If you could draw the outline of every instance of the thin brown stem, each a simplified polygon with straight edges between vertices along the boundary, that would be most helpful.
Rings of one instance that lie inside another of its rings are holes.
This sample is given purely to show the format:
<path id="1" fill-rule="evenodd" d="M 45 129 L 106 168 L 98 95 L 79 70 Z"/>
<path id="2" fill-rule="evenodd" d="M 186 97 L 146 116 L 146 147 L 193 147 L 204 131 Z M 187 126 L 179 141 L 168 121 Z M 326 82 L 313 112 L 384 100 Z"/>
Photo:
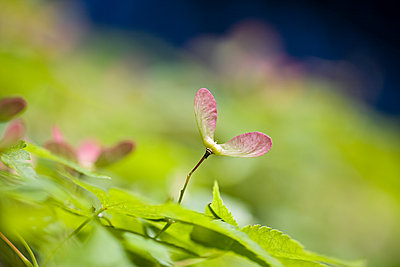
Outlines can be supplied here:
<path id="1" fill-rule="evenodd" d="M 178 201 L 178 205 L 180 205 L 182 201 L 184 193 L 186 189 L 189 182 L 190 178 L 192 175 L 205 159 L 207 159 L 212 153 L 212 151 L 211 150 L 207 148 L 205 153 L 198 163 L 197 164 L 193 169 L 194 170 L 190 171 L 186 178 L 186 180 L 184 186 L 180 192 L 179 200 Z"/>
<path id="2" fill-rule="evenodd" d="M 196 165 L 189 173 L 186 178 L 185 183 L 183 187 L 180 192 L 179 198 L 177 204 L 180 205 L 182 201 L 183 197 L 184 194 L 188 185 L 190 179 L 192 175 L 201 164 L 206 159 L 213 153 L 209 148 L 207 148 L 205 153 L 198 163 Z M 157 238 L 171 226 L 174 222 L 173 220 L 169 219 L 169 220 L 165 226 L 156 234 L 154 238 L 156 239 Z"/>

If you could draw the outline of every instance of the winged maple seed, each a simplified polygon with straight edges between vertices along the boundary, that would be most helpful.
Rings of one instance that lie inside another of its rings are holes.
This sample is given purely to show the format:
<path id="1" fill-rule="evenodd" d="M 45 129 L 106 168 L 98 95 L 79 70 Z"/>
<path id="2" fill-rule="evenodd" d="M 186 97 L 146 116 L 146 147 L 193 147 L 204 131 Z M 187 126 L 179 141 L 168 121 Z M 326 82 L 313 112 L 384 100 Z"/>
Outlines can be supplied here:
<path id="1" fill-rule="evenodd" d="M 103 147 L 94 140 L 89 139 L 81 143 L 81 145 L 76 149 L 67 142 L 59 129 L 55 126 L 52 130 L 53 136 L 53 140 L 46 142 L 44 146 L 49 150 L 58 155 L 73 161 L 77 162 L 82 166 L 91 169 L 95 167 L 104 167 L 120 160 L 129 154 L 134 148 L 134 143 L 128 140 L 122 141 L 111 147 Z"/>
<path id="2" fill-rule="evenodd" d="M 271 138 L 265 134 L 260 132 L 252 132 L 239 135 L 235 137 L 223 144 L 219 144 L 213 139 L 217 121 L 217 105 L 215 99 L 209 90 L 205 88 L 201 88 L 197 92 L 195 97 L 194 106 L 196 120 L 199 131 L 204 144 L 206 147 L 206 151 L 203 157 L 190 173 L 188 174 L 183 188 L 180 193 L 178 204 L 180 204 L 190 178 L 193 173 L 200 165 L 200 164 L 212 154 L 224 156 L 239 157 L 257 157 L 263 155 L 269 151 L 272 145 Z"/>
<path id="3" fill-rule="evenodd" d="M 195 115 L 199 131 L 205 146 L 211 150 L 213 154 L 218 155 L 236 157 L 257 157 L 263 155 L 269 151 L 272 145 L 271 138 L 265 134 L 260 132 L 252 132 L 239 135 L 235 137 L 223 144 L 217 144 L 214 140 L 214 132 L 216 127 L 217 117 L 217 105 L 215 99 L 209 90 L 205 88 L 200 88 L 195 97 L 194 108 L 195 106 Z"/>
<path id="4" fill-rule="evenodd" d="M 187 176 L 183 188 L 181 189 L 178 201 L 178 205 L 182 203 L 183 196 L 191 176 L 204 160 L 213 154 L 221 156 L 242 157 L 256 157 L 261 156 L 268 152 L 272 145 L 272 141 L 270 137 L 263 133 L 259 132 L 252 132 L 241 134 L 222 144 L 218 144 L 214 139 L 214 135 L 217 119 L 217 105 L 215 99 L 209 90 L 205 88 L 200 88 L 196 94 L 194 104 L 195 116 L 198 128 L 203 142 L 206 147 L 206 152 L 194 168 Z M 154 238 L 158 237 L 170 227 L 173 221 L 169 221 Z"/>
<path id="5" fill-rule="evenodd" d="M 19 97 L 7 97 L 9 98 L 4 98 L 0 99 L 0 122 L 4 122 L 10 120 L 23 111 L 26 107 L 26 102 L 23 98 Z"/>

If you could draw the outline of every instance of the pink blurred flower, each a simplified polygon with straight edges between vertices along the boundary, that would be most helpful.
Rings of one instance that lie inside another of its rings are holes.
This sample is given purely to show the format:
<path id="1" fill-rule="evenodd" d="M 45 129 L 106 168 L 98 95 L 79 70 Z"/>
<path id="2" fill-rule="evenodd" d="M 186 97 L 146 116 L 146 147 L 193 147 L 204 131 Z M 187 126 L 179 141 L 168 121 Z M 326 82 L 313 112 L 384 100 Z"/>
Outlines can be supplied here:
<path id="1" fill-rule="evenodd" d="M 101 154 L 102 153 L 102 149 L 100 145 L 96 142 L 93 140 L 84 140 L 81 145 L 78 147 L 77 152 L 78 161 L 80 162 L 82 166 L 87 167 L 91 167 L 97 160 Z"/>
<path id="2" fill-rule="evenodd" d="M 54 126 L 52 130 L 53 140 L 46 142 L 44 146 L 53 153 L 78 163 L 82 166 L 87 168 L 104 167 L 120 160 L 127 156 L 134 148 L 134 143 L 129 140 L 122 141 L 111 147 L 104 147 L 94 140 L 90 139 L 83 141 L 79 147 L 77 148 L 72 147 L 65 139 L 58 127 Z"/>

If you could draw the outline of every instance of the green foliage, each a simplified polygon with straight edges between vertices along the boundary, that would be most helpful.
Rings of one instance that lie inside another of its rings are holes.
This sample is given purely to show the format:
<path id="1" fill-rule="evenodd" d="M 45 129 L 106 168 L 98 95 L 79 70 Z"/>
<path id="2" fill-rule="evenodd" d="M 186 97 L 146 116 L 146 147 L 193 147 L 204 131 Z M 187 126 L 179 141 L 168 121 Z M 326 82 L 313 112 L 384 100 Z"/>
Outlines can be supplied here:
<path id="1" fill-rule="evenodd" d="M 31 144 L 27 144 L 26 150 L 29 152 L 34 154 L 42 158 L 54 161 L 64 165 L 77 171 L 82 174 L 92 177 L 97 178 L 110 179 L 110 177 L 103 175 L 97 174 L 86 169 L 82 167 L 76 163 L 67 159 L 57 156 L 51 153 L 47 150 L 38 146 Z"/>
<path id="2" fill-rule="evenodd" d="M 111 187 L 121 188 L 143 204 L 161 203 L 176 195 L 188 170 L 201 155 L 202 147 L 193 114 L 193 97 L 199 86 L 213 89 L 221 115 L 215 137 L 222 142 L 243 131 L 261 130 L 275 138 L 272 150 L 263 158 L 248 160 L 217 158 L 208 161 L 194 175 L 182 205 L 200 212 L 211 200 L 210 188 L 216 178 L 223 187 L 223 195 L 240 225 L 259 223 L 283 230 L 313 250 L 350 259 L 366 257 L 370 266 L 400 266 L 400 226 L 400 143 L 398 121 L 377 112 L 351 97 L 353 85 L 359 85 L 358 72 L 344 62 L 312 60 L 314 67 L 304 72 L 302 59 L 285 60 L 285 50 L 268 30 L 264 38 L 254 46 L 246 42 L 260 38 L 259 32 L 242 25 L 221 36 L 198 37 L 184 49 L 170 46 L 162 40 L 136 33 L 90 32 L 75 19 L 73 24 L 64 23 L 65 6 L 49 1 L 2 1 L 0 11 L 0 31 L 0 97 L 22 96 L 29 104 L 26 112 L 21 115 L 27 130 L 26 141 L 42 145 L 51 140 L 51 127 L 56 125 L 65 133 L 71 146 L 77 149 L 85 138 L 94 138 L 106 148 L 118 140 L 133 139 L 137 145 L 129 157 L 101 170 L 101 176 L 109 176 L 113 180 L 97 178 L 97 170 L 75 170 L 73 164 L 69 166 L 31 153 L 33 169 L 26 161 L 13 162 L 3 155 L 12 170 L 0 164 L 0 229 L 24 254 L 29 255 L 13 232 L 17 231 L 31 247 L 41 265 L 54 248 L 90 216 L 90 222 L 65 242 L 49 261 L 48 266 L 131 266 L 138 255 L 126 248 L 123 233 L 132 231 L 144 238 L 153 238 L 169 219 L 157 216 L 153 219 L 133 217 L 112 209 L 102 212 L 104 216 L 93 219 L 93 212 L 101 209 Z M 175 222 L 157 241 L 168 247 L 175 265 L 220 266 L 257 266 L 254 255 L 243 249 L 231 239 L 190 223 Z M 7 246 L 0 239 L 0 266 L 21 266 Z M 327 73 L 346 73 L 345 81 L 322 77 L 320 71 L 314 73 L 312 69 L 322 69 Z M 10 123 L 0 125 L 0 132 L 2 136 Z M 300 264 L 299 260 L 287 260 L 283 264 Z M 28 154 L 22 151 L 15 151 L 24 157 Z M 207 215 L 217 218 L 206 208 Z"/>
<path id="3" fill-rule="evenodd" d="M 228 209 L 223 203 L 216 181 L 213 190 L 213 202 L 206 208 L 211 208 L 212 212 L 207 214 L 203 214 L 186 209 L 174 203 L 153 204 L 136 195 L 124 190 L 113 188 L 106 190 L 89 183 L 85 177 L 104 177 L 93 173 L 52 154 L 47 150 L 30 144 L 26 146 L 23 142 L 2 153 L 1 157 L 3 162 L 17 171 L 17 175 L 8 175 L 7 179 L 22 179 L 42 183 L 47 180 L 55 182 L 55 187 L 62 190 L 53 190 L 37 202 L 47 206 L 56 213 L 67 213 L 74 218 L 75 230 L 71 231 L 58 241 L 58 245 L 46 252 L 39 249 L 39 260 L 39 265 L 44 263 L 56 266 L 60 263 L 58 257 L 60 251 L 70 239 L 82 239 L 82 233 L 89 234 L 100 226 L 110 234 L 125 252 L 126 259 L 137 266 L 182 266 L 214 259 L 220 257 L 226 253 L 232 253 L 251 261 L 261 266 L 311 266 L 320 262 L 343 266 L 354 266 L 349 263 L 321 256 L 305 251 L 300 244 L 280 232 L 266 227 L 254 226 L 247 226 L 239 231 L 237 223 Z M 61 164 L 78 171 L 67 175 L 65 169 L 61 168 L 53 169 L 52 176 L 44 176 L 36 172 L 28 161 L 30 158 L 27 150 L 47 160 L 38 162 L 34 169 L 43 171 L 49 162 Z M 7 195 L 10 200 L 19 202 L 24 198 L 29 199 L 19 185 L 8 190 L 18 192 L 18 199 L 12 199 L 15 194 Z M 167 222 L 173 222 L 172 227 L 158 237 L 154 237 Z M 83 205 L 90 196 L 94 196 L 99 204 Z M 77 188 L 85 190 L 90 194 L 77 194 Z M 63 196 L 63 191 L 70 192 L 70 197 Z M 61 216 L 62 221 L 67 219 Z M 48 231 L 45 227 L 42 231 Z M 66 178 L 69 182 L 65 183 Z"/>
<path id="4" fill-rule="evenodd" d="M 275 257 L 277 258 L 287 266 L 326 266 L 322 263 L 342 266 L 363 266 L 364 264 L 362 261 L 358 262 L 347 262 L 324 256 L 304 250 L 303 246 L 300 243 L 279 231 L 265 226 L 255 225 L 253 226 L 246 226 L 240 230 L 245 233 L 253 240 L 256 242 Z"/>
<path id="5" fill-rule="evenodd" d="M 12 146 L 5 151 L 1 153 L 1 161 L 6 165 L 15 170 L 22 178 L 29 179 L 33 179 L 37 178 L 36 172 L 32 168 L 28 161 L 30 157 L 29 153 L 23 149 L 27 145 L 22 141 Z"/>
<path id="6" fill-rule="evenodd" d="M 206 213 L 207 214 L 211 214 L 210 213 L 216 217 L 238 228 L 238 224 L 231 213 L 228 209 L 224 204 L 221 198 L 217 181 L 214 182 L 213 193 L 213 201 L 206 208 L 205 214 Z"/>

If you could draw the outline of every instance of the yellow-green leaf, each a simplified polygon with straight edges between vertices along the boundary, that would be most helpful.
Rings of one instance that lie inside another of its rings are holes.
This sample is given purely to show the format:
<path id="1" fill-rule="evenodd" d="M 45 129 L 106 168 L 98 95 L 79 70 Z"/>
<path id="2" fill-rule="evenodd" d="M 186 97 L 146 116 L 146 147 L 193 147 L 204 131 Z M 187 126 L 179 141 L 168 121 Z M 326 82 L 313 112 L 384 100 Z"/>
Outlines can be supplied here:
<path id="1" fill-rule="evenodd" d="M 206 209 L 206 214 L 210 213 L 215 217 L 224 221 L 225 222 L 230 224 L 238 228 L 238 224 L 231 213 L 228 209 L 224 204 L 220 195 L 219 187 L 217 181 L 214 182 L 213 193 L 213 199 L 212 203 L 207 206 Z"/>

